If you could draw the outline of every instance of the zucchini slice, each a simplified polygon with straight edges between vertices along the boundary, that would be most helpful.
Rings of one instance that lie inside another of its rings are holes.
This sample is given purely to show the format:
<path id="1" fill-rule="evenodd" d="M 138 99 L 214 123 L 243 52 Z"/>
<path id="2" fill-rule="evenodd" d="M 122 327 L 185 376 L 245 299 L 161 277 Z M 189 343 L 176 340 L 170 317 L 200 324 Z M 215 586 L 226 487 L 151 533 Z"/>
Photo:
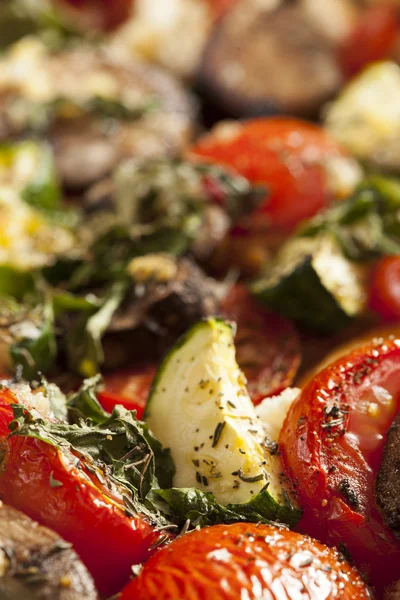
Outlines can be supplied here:
<path id="1" fill-rule="evenodd" d="M 366 294 L 363 268 L 345 258 L 338 244 L 330 234 L 313 238 L 296 237 L 289 241 L 283 248 L 267 273 L 252 285 L 252 291 L 255 297 L 273 310 L 307 326 L 324 332 L 334 332 L 346 326 L 350 320 L 362 312 L 366 302 Z"/>
<path id="2" fill-rule="evenodd" d="M 259 492 L 269 493 L 271 511 L 265 518 L 278 519 L 291 508 L 295 509 L 292 502 L 290 484 L 282 473 L 281 462 L 275 446 L 267 436 L 246 389 L 246 381 L 236 362 L 232 325 L 213 317 L 197 324 L 187 332 L 164 359 L 151 390 L 144 417 L 150 428 L 165 447 L 169 447 L 176 467 L 176 472 L 173 483 L 175 487 L 189 488 L 194 487 L 213 494 L 221 505 L 246 503 Z"/>
<path id="3" fill-rule="evenodd" d="M 331 136 L 335 139 L 353 155 L 369 164 L 383 168 L 387 170 L 399 172 L 400 168 L 399 154 L 400 140 L 400 67 L 393 62 L 386 61 L 371 64 L 352 80 L 335 100 L 328 106 L 325 116 L 325 126 Z"/>

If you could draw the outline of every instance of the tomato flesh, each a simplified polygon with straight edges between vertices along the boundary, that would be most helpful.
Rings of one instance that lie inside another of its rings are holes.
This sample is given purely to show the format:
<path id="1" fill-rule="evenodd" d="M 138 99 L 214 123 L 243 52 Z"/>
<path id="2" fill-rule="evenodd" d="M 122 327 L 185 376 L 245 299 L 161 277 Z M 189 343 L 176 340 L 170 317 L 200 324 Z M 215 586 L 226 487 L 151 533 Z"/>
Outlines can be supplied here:
<path id="1" fill-rule="evenodd" d="M 2 459 L 0 478 L 0 497 L 2 501 L 23 512 L 43 525 L 52 529 L 72 544 L 91 573 L 100 592 L 107 596 L 117 592 L 130 580 L 131 566 L 144 561 L 152 554 L 151 547 L 161 540 L 162 533 L 158 531 L 141 515 L 131 517 L 127 515 L 122 496 L 118 488 L 109 488 L 104 482 L 104 473 L 97 477 L 81 458 L 76 456 L 73 460 L 59 449 L 39 439 L 15 435 L 7 440 L 8 426 L 14 416 L 9 404 L 19 402 L 9 390 L 0 390 L 0 447 Z"/>
<path id="2" fill-rule="evenodd" d="M 400 408 L 400 341 L 390 339 L 366 345 L 357 349 L 325 368 L 308 383 L 289 411 L 280 436 L 280 448 L 285 467 L 292 480 L 304 511 L 303 517 L 299 525 L 300 529 L 330 544 L 345 544 L 358 567 L 367 573 L 373 583 L 379 588 L 397 578 L 397 566 L 400 559 L 400 544 L 383 521 L 375 500 L 375 481 L 382 458 L 387 431 Z"/>
<path id="3" fill-rule="evenodd" d="M 369 304 L 372 310 L 378 313 L 384 321 L 392 321 L 400 319 L 400 256 L 392 256 L 383 258 L 378 262 L 373 270 L 370 287 L 370 295 Z"/>
<path id="4" fill-rule="evenodd" d="M 219 127 L 199 139 L 191 149 L 189 155 L 193 158 L 197 157 L 230 167 L 254 183 L 266 185 L 269 191 L 264 203 L 254 212 L 254 220 L 265 219 L 273 225 L 288 231 L 292 230 L 299 222 L 312 216 L 327 205 L 331 199 L 327 183 L 327 176 L 322 164 L 324 160 L 343 155 L 339 146 L 329 138 L 323 130 L 315 125 L 291 118 L 260 118 L 232 125 L 227 133 Z"/>
<path id="5" fill-rule="evenodd" d="M 122 592 L 121 600 L 133 600 L 139 598 L 150 600 L 173 600 L 187 598 L 194 600 L 236 600 L 240 598 L 248 600 L 291 598 L 330 600 L 365 600 L 369 597 L 365 586 L 358 575 L 345 563 L 340 561 L 337 553 L 313 540 L 291 531 L 270 526 L 245 523 L 219 525 L 190 533 L 160 551 L 147 562 L 139 576 Z"/>
<path id="6" fill-rule="evenodd" d="M 357 24 L 340 49 L 339 54 L 339 61 L 345 74 L 350 77 L 354 75 L 369 63 L 385 59 L 390 57 L 399 31 L 398 10 L 392 3 L 383 3 L 371 6 L 366 9 Z"/>
<path id="7" fill-rule="evenodd" d="M 247 379 L 247 388 L 254 404 L 258 404 L 262 399 L 279 393 L 293 382 L 300 364 L 300 343 L 295 329 L 291 322 L 275 314 L 269 313 L 252 299 L 247 289 L 242 285 L 236 285 L 231 290 L 223 304 L 222 309 L 225 318 L 236 322 L 237 330 L 235 338 L 236 358 Z"/>
<path id="8" fill-rule="evenodd" d="M 146 366 L 129 369 L 119 370 L 104 376 L 104 388 L 98 395 L 98 399 L 105 410 L 111 413 L 115 405 L 121 404 L 129 410 L 136 410 L 138 419 L 142 418 L 147 399 L 157 368 L 151 364 Z"/>

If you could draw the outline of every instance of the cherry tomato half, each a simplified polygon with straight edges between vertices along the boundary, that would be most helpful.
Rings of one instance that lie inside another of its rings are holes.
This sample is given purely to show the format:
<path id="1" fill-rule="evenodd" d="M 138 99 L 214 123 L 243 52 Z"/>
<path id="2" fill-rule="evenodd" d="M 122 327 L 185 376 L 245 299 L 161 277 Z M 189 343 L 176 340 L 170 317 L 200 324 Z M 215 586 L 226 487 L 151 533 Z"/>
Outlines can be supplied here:
<path id="1" fill-rule="evenodd" d="M 152 365 L 148 365 L 142 367 L 120 370 L 104 375 L 104 388 L 98 395 L 98 399 L 105 410 L 111 413 L 115 405 L 120 404 L 129 410 L 137 410 L 137 419 L 141 419 L 146 403 L 150 388 L 154 379 L 157 368 Z"/>
<path id="2" fill-rule="evenodd" d="M 400 559 L 400 544 L 384 522 L 375 500 L 375 481 L 382 458 L 387 432 L 400 407 L 400 340 L 376 341 L 356 349 L 325 368 L 308 383 L 289 411 L 282 429 L 279 443 L 283 461 L 305 513 L 298 527 L 328 544 L 345 544 L 357 565 L 368 574 L 374 584 L 380 588 L 398 577 L 398 566 Z"/>
<path id="3" fill-rule="evenodd" d="M 118 592 L 128 581 L 131 574 L 131 566 L 147 559 L 152 553 L 151 548 L 165 537 L 165 532 L 157 531 L 144 515 L 128 516 L 121 491 L 115 486 L 106 485 L 103 474 L 96 475 L 95 469 L 80 457 L 75 456 L 39 439 L 21 436 L 5 437 L 14 414 L 9 405 L 18 401 L 11 391 L 1 389 L 0 394 L 0 454 L 1 458 L 0 481 L 0 500 L 25 513 L 33 519 L 52 529 L 72 544 L 91 573 L 99 590 L 107 596 Z"/>
<path id="4" fill-rule="evenodd" d="M 277 394 L 292 383 L 296 375 L 300 362 L 300 342 L 296 331 L 291 322 L 275 314 L 270 313 L 256 303 L 244 285 L 236 285 L 232 289 L 223 303 L 222 310 L 224 316 L 237 323 L 237 332 L 235 338 L 236 358 L 247 379 L 247 388 L 254 404 L 258 404 L 263 398 Z"/>
<path id="5" fill-rule="evenodd" d="M 378 313 L 383 320 L 391 321 L 400 319 L 400 256 L 392 256 L 381 259 L 373 270 L 372 275 L 370 289 L 370 305 L 371 309 Z"/>
<path id="6" fill-rule="evenodd" d="M 339 61 L 345 74 L 350 77 L 355 74 L 368 64 L 375 61 L 382 60 L 391 56 L 399 29 L 398 10 L 393 3 L 383 3 L 370 6 L 364 12 L 353 30 L 343 44 L 339 52 Z"/>
<path id="7" fill-rule="evenodd" d="M 290 232 L 300 221 L 312 216 L 327 205 L 332 198 L 328 188 L 327 175 L 322 163 L 330 158 L 343 156 L 342 150 L 320 127 L 292 118 L 260 118 L 243 122 L 220 125 L 199 139 L 189 151 L 189 156 L 193 158 L 198 157 L 233 168 L 253 183 L 266 185 L 269 191 L 265 201 L 254 213 L 254 220 L 265 219 L 272 225 Z"/>
<path id="8" fill-rule="evenodd" d="M 304 600 L 318 599 L 331 600 L 367 600 L 369 596 L 366 588 L 358 575 L 349 565 L 341 561 L 336 551 L 323 546 L 314 540 L 291 531 L 266 525 L 240 523 L 229 525 L 219 525 L 187 534 L 160 551 L 146 563 L 141 573 L 122 593 L 120 600 L 134 600 L 141 598 L 148 600 L 174 600 L 187 598 L 193 600 L 236 600 L 240 598 L 250 600 L 265 598 L 294 600 L 300 598 Z"/>

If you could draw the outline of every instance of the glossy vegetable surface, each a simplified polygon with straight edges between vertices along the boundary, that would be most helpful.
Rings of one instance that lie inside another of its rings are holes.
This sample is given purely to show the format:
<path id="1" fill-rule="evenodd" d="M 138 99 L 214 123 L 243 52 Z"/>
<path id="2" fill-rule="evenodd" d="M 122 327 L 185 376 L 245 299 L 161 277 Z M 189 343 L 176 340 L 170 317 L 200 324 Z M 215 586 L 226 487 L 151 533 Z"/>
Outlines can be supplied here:
<path id="1" fill-rule="evenodd" d="M 112 412 L 114 406 L 120 404 L 129 410 L 136 410 L 138 420 L 142 417 L 148 394 L 156 372 L 156 367 L 148 365 L 136 368 L 120 370 L 105 375 L 104 380 L 104 389 L 98 395 L 98 400 L 106 411 Z"/>
<path id="2" fill-rule="evenodd" d="M 400 319 L 400 256 L 391 256 L 380 259 L 373 270 L 370 285 L 370 307 L 380 315 L 384 320 L 391 321 Z"/>
<path id="3" fill-rule="evenodd" d="M 400 550 L 399 545 L 389 528 L 384 524 L 375 499 L 375 481 L 382 457 L 386 434 L 399 409 L 400 397 L 400 341 L 394 339 L 378 340 L 349 353 L 324 369 L 311 380 L 289 410 L 280 437 L 280 451 L 288 474 L 291 478 L 304 512 L 299 528 L 329 544 L 344 544 L 358 567 L 363 570 L 378 587 L 396 579 Z"/>
<path id="4" fill-rule="evenodd" d="M 150 556 L 152 546 L 162 539 L 163 533 L 158 532 L 147 518 L 139 514 L 134 515 L 126 508 L 122 491 L 117 485 L 109 486 L 104 474 L 77 454 L 64 453 L 61 448 L 32 437 L 14 436 L 7 440 L 8 426 L 14 416 L 10 404 L 19 402 L 10 390 L 2 390 L 0 394 L 0 437 L 2 460 L 0 480 L 0 496 L 3 501 L 53 530 L 72 543 L 93 576 L 99 590 L 107 596 L 118 591 L 129 579 L 132 565 L 141 562 Z"/>
<path id="5" fill-rule="evenodd" d="M 251 600 L 266 598 L 273 600 L 286 599 L 317 599 L 363 600 L 369 597 L 366 588 L 357 574 L 336 552 L 311 539 L 287 530 L 270 526 L 243 523 L 232 525 L 221 525 L 193 532 L 181 538 L 168 547 L 161 550 L 145 565 L 142 572 L 122 593 L 121 600 L 133 600 L 139 598 L 150 600 L 174 600 L 178 598 L 196 600 L 236 600 L 240 598 Z"/>
<path id="6" fill-rule="evenodd" d="M 190 151 L 192 155 L 231 167 L 254 183 L 265 184 L 269 191 L 269 195 L 254 215 L 254 219 L 266 218 L 273 225 L 284 230 L 291 230 L 302 220 L 310 217 L 327 205 L 331 198 L 323 162 L 334 157 L 344 156 L 341 149 L 323 130 L 313 124 L 291 118 L 261 118 L 248 121 L 222 125 L 200 138 Z"/>

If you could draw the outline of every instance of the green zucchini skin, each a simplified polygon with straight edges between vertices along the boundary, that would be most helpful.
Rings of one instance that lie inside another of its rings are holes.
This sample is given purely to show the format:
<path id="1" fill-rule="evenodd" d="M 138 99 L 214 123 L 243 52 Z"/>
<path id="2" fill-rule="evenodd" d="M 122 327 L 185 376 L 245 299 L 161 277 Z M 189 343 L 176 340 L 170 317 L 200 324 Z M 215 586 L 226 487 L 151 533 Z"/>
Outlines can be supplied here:
<path id="1" fill-rule="evenodd" d="M 252 291 L 255 298 L 273 310 L 293 320 L 313 329 L 328 333 L 332 333 L 345 327 L 351 322 L 351 318 L 343 309 L 335 298 L 328 291 L 324 286 L 312 263 L 312 256 L 308 254 L 292 272 L 282 278 L 274 285 L 264 285 L 261 281 L 253 285 Z"/>
<path id="2" fill-rule="evenodd" d="M 352 319 L 360 315 L 364 310 L 366 302 L 366 288 L 363 268 L 345 257 L 337 241 L 331 236 L 322 235 L 315 238 L 296 237 L 288 241 L 264 275 L 251 284 L 251 291 L 256 300 L 273 310 L 305 326 L 323 333 L 334 333 L 349 325 Z"/>
<path id="3" fill-rule="evenodd" d="M 163 360 L 151 389 L 144 416 L 149 427 L 165 447 L 169 448 L 176 469 L 173 489 L 159 494 L 172 508 L 172 514 L 185 515 L 190 512 L 186 502 L 194 495 L 203 507 L 207 504 L 208 519 L 232 520 L 246 520 L 246 515 L 257 520 L 279 520 L 293 526 L 301 514 L 295 500 L 291 484 L 283 472 L 279 455 L 270 451 L 270 441 L 247 392 L 245 378 L 235 359 L 234 324 L 212 317 L 194 325 L 176 344 Z"/>
<path id="4" fill-rule="evenodd" d="M 152 407 L 152 402 L 156 394 L 156 391 L 164 375 L 165 370 L 169 361 L 178 351 L 185 346 L 189 339 L 205 326 L 218 327 L 226 328 L 227 331 L 234 332 L 234 325 L 221 318 L 214 317 L 212 318 L 204 319 L 198 322 L 179 338 L 163 359 L 158 369 L 150 390 L 143 416 L 144 421 L 149 418 Z"/>

